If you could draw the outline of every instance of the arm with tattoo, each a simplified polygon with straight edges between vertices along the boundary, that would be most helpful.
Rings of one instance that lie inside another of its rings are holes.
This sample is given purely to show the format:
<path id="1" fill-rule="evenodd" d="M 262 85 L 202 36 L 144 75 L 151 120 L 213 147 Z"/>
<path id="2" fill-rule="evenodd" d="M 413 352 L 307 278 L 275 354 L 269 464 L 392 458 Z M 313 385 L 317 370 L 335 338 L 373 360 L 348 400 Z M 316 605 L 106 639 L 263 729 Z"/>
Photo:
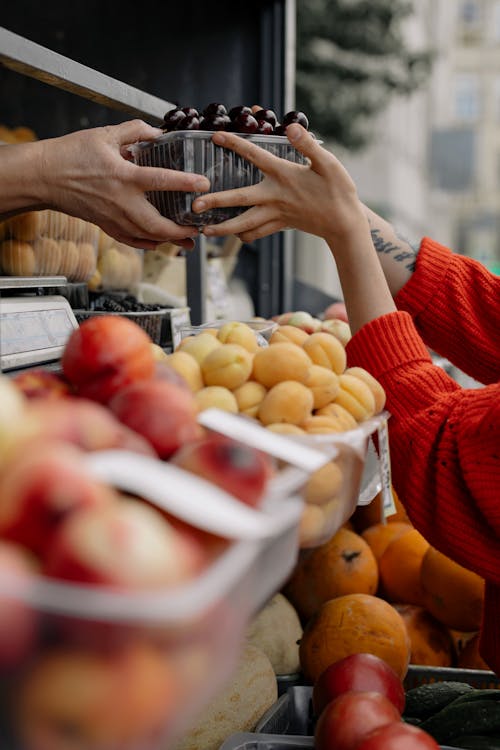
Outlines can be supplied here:
<path id="1" fill-rule="evenodd" d="M 365 207 L 373 243 L 390 289 L 392 295 L 395 296 L 408 280 L 414 271 L 418 250 L 396 232 L 393 226 L 370 209 Z"/>

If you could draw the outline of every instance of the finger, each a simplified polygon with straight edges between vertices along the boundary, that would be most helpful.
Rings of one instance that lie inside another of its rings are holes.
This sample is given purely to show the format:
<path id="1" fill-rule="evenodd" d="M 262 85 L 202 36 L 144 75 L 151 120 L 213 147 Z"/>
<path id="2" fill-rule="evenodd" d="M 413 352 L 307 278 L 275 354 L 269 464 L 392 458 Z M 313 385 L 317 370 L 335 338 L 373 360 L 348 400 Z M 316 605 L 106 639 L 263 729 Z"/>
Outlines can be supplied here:
<path id="1" fill-rule="evenodd" d="M 266 173 L 271 173 L 278 164 L 282 165 L 284 161 L 248 140 L 236 134 L 217 130 L 212 139 L 215 144 L 228 148 L 242 156 L 242 157 L 256 166 Z"/>
<path id="2" fill-rule="evenodd" d="M 257 227 L 266 223 L 271 220 L 271 213 L 269 208 L 256 206 L 246 211 L 238 216 L 217 224 L 208 225 L 203 229 L 203 233 L 207 236 L 224 236 L 228 234 L 239 234 L 243 232 L 251 231 Z"/>
<path id="3" fill-rule="evenodd" d="M 340 162 L 329 152 L 324 148 L 312 134 L 297 123 L 293 123 L 287 127 L 286 134 L 291 144 L 298 151 L 309 160 L 311 168 L 320 175 L 325 175 L 331 166 L 332 161 L 341 167 Z"/>
<path id="4" fill-rule="evenodd" d="M 210 183 L 208 179 L 202 175 L 176 170 L 153 167 L 136 166 L 131 164 L 130 167 L 136 170 L 136 183 L 144 192 L 149 191 L 173 191 L 198 192 L 204 192 L 210 189 Z"/>
<path id="5" fill-rule="evenodd" d="M 241 233 L 238 236 L 240 240 L 246 243 L 249 243 L 275 233 L 283 229 L 283 227 L 278 220 L 273 220 L 257 227 L 255 229 Z"/>
<path id="6" fill-rule="evenodd" d="M 121 145 L 130 144 L 142 140 L 152 140 L 162 135 L 162 129 L 154 127 L 139 119 L 134 119 L 112 127 L 118 143 Z"/>
<path id="7" fill-rule="evenodd" d="M 195 213 L 201 213 L 209 209 L 219 207 L 229 207 L 252 206 L 256 204 L 258 197 L 258 193 L 253 189 L 257 186 L 248 186 L 248 187 L 206 194 L 201 197 L 196 198 L 191 207 Z"/>

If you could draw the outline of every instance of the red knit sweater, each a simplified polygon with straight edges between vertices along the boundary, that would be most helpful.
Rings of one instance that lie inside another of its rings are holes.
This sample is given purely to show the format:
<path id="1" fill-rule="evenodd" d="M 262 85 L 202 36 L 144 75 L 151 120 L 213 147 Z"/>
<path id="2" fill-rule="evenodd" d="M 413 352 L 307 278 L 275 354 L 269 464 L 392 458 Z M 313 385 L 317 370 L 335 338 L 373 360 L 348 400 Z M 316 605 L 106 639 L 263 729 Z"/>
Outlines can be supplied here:
<path id="1" fill-rule="evenodd" d="M 352 338 L 347 347 L 349 365 L 363 366 L 377 378 L 386 390 L 388 409 L 392 415 L 389 422 L 393 483 L 414 525 L 433 546 L 462 565 L 478 573 L 486 582 L 481 642 L 482 657 L 500 675 L 500 278 L 491 274 L 478 262 L 456 254 L 425 237 L 421 245 L 414 274 L 395 299 L 399 311 L 385 315 L 368 323 Z M 474 389 L 463 389 L 439 367 L 433 364 L 423 340 L 433 350 L 486 386 Z"/>

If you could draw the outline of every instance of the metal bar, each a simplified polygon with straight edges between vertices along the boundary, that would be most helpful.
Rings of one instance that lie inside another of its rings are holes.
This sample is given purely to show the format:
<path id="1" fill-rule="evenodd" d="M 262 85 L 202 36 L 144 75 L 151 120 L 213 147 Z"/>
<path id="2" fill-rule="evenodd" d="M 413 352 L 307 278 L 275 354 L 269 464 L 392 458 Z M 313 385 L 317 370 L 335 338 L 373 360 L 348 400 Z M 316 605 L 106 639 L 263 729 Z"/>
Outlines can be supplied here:
<path id="1" fill-rule="evenodd" d="M 206 271 L 206 241 L 204 235 L 199 235 L 195 240 L 195 246 L 193 250 L 186 253 L 186 273 L 187 303 L 190 308 L 191 323 L 194 325 L 199 325 L 206 322 L 206 281 L 207 276 Z"/>
<path id="2" fill-rule="evenodd" d="M 154 124 L 161 124 L 166 111 L 175 105 L 92 69 L 0 27 L 0 63 L 6 67 L 45 83 L 108 107 L 122 111 L 134 117 L 146 118 Z"/>

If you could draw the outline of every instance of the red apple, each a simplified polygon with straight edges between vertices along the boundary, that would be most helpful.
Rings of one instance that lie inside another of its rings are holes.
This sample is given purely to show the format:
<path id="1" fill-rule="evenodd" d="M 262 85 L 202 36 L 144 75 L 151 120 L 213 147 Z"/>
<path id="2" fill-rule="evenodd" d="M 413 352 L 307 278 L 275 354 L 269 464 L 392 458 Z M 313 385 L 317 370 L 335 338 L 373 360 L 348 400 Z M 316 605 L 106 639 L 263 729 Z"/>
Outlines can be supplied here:
<path id="1" fill-rule="evenodd" d="M 324 708 L 329 702 L 345 692 L 353 690 L 358 691 L 372 691 L 381 693 L 393 703 L 400 713 L 404 711 L 405 701 L 405 694 L 402 682 L 398 676 L 387 663 L 375 655 L 368 653 L 356 653 L 347 656 L 332 664 L 324 670 L 314 685 L 312 699 L 315 716 L 319 716 Z"/>
<path id="2" fill-rule="evenodd" d="M 37 615 L 27 599 L 23 599 L 23 594 L 29 594 L 29 589 L 33 584 L 33 577 L 37 566 L 22 546 L 0 540 L 0 669 L 17 666 L 29 656 L 35 643 L 37 627 Z"/>
<path id="3" fill-rule="evenodd" d="M 61 374 L 45 370 L 41 368 L 34 369 L 25 371 L 13 376 L 12 381 L 15 385 L 28 399 L 37 398 L 49 399 L 60 398 L 67 396 L 71 394 L 71 389 L 69 384 Z"/>
<path id="4" fill-rule="evenodd" d="M 45 557 L 44 573 L 48 576 L 90 584 L 100 584 L 118 588 L 137 589 L 177 585 L 191 578 L 205 566 L 207 559 L 206 552 L 195 538 L 172 528 L 158 511 L 142 502 L 130 499 L 121 499 L 103 508 L 88 508 L 72 514 L 60 526 Z"/>
<path id="5" fill-rule="evenodd" d="M 120 421 L 147 439 L 161 458 L 167 459 L 184 444 L 199 439 L 204 432 L 197 421 L 198 407 L 191 391 L 167 381 L 158 379 L 134 383 L 121 390 L 110 402 L 109 406 Z"/>
<path id="6" fill-rule="evenodd" d="M 39 400 L 29 403 L 26 412 L 26 434 L 49 440 L 60 440 L 71 443 L 86 451 L 96 451 L 114 449 L 121 449 L 152 456 L 156 454 L 147 440 L 121 423 L 109 409 L 102 405 L 87 399 L 73 397 L 49 402 Z"/>
<path id="7" fill-rule="evenodd" d="M 315 750 L 355 750 L 368 733 L 379 727 L 395 722 L 401 722 L 401 717 L 399 712 L 391 701 L 379 693 L 371 692 L 347 691 L 326 705 L 317 722 L 315 730 Z"/>
<path id="8" fill-rule="evenodd" d="M 343 302 L 335 302 L 328 306 L 325 310 L 323 314 L 323 320 L 334 319 L 338 319 L 347 323 L 349 323 L 345 305 Z"/>
<path id="9" fill-rule="evenodd" d="M 184 469 L 200 476 L 212 482 L 250 506 L 258 506 L 263 498 L 267 484 L 272 472 L 272 465 L 268 456 L 254 448 L 232 439 L 215 433 L 211 433 L 200 440 L 185 445 L 171 458 L 171 462 Z"/>
<path id="10" fill-rule="evenodd" d="M 64 375 L 80 395 L 106 404 L 113 396 L 128 384 L 148 379 L 154 375 L 155 361 L 151 346 L 151 340 L 145 331 L 136 324 L 121 316 L 106 315 L 87 319 L 71 335 L 65 347 L 62 358 L 62 366 Z"/>
<path id="11" fill-rule="evenodd" d="M 440 747 L 434 738 L 426 732 L 418 727 L 403 722 L 386 725 L 370 732 L 356 749 L 357 750 L 439 750 Z"/>
<path id="12" fill-rule="evenodd" d="M 103 508 L 116 496 L 112 489 L 94 482 L 88 475 L 82 463 L 80 451 L 71 445 L 57 441 L 49 442 L 40 440 L 31 442 L 27 451 L 19 450 L 5 466 L 0 474 L 0 537 L 23 545 L 38 555 L 42 555 L 45 549 L 51 545 L 53 536 L 62 519 L 78 508 L 87 507 Z"/>

